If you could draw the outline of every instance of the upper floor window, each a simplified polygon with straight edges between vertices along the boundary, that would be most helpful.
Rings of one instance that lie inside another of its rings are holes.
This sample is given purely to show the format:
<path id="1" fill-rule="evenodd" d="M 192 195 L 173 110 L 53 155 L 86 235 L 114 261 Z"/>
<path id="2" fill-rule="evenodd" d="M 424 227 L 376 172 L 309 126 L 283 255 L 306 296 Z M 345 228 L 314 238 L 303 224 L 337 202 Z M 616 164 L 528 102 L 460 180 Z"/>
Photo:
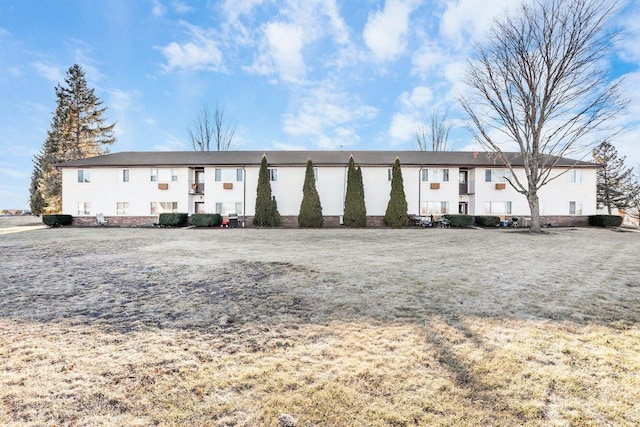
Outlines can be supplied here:
<path id="1" fill-rule="evenodd" d="M 79 169 L 78 172 L 78 183 L 90 183 L 91 181 L 91 170 L 87 169 Z"/>
<path id="2" fill-rule="evenodd" d="M 120 171 L 120 178 L 121 182 L 129 182 L 129 176 L 130 172 L 129 169 L 124 169 Z"/>
<path id="3" fill-rule="evenodd" d="M 218 182 L 222 181 L 226 182 L 230 182 L 234 180 L 239 182 L 243 181 L 243 172 L 244 172 L 242 168 L 232 169 L 225 169 L 215 168 L 214 180 Z"/>
<path id="4" fill-rule="evenodd" d="M 441 182 L 449 182 L 449 169 L 422 169 L 422 181 Z"/>
<path id="5" fill-rule="evenodd" d="M 153 182 L 161 182 L 165 183 L 170 182 L 174 182 L 178 181 L 178 169 L 150 169 L 150 180 Z"/>
<path id="6" fill-rule="evenodd" d="M 582 183 L 582 170 L 576 170 L 574 169 L 569 171 L 569 182 L 572 183 Z"/>
<path id="7" fill-rule="evenodd" d="M 485 169 L 485 182 L 505 182 L 511 178 L 511 172 L 507 169 Z"/>
<path id="8" fill-rule="evenodd" d="M 393 174 L 393 170 L 392 168 L 388 168 L 387 173 L 388 181 L 391 182 L 392 180 Z"/>
<path id="9" fill-rule="evenodd" d="M 273 168 L 269 168 L 268 170 L 269 178 L 270 181 L 277 181 L 277 169 Z"/>

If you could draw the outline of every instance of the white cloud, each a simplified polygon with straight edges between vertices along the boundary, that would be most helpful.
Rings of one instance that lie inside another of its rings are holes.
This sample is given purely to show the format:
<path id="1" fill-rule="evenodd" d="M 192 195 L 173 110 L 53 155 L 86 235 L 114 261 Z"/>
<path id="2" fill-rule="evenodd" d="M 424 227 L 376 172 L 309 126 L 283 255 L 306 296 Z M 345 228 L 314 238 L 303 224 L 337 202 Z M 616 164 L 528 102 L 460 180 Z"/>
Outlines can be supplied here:
<path id="1" fill-rule="evenodd" d="M 367 105 L 363 105 L 358 99 L 348 94 L 335 91 L 330 84 L 310 90 L 295 107 L 296 113 L 286 114 L 284 122 L 284 131 L 291 136 L 307 138 L 315 143 L 318 149 L 334 149 L 344 146 L 352 145 L 358 141 L 357 128 L 364 122 L 372 120 L 377 114 L 377 109 Z"/>
<path id="2" fill-rule="evenodd" d="M 415 138 L 415 133 L 419 125 L 424 119 L 429 111 L 433 110 L 434 100 L 433 92 L 430 88 L 423 86 L 417 86 L 410 92 L 405 91 L 398 97 L 399 109 L 392 117 L 388 132 L 391 144 L 394 145 L 405 143 L 411 141 Z"/>
<path id="3" fill-rule="evenodd" d="M 191 147 L 184 141 L 174 135 L 168 134 L 164 142 L 153 146 L 153 150 L 158 151 L 182 151 L 189 150 Z"/>
<path id="4" fill-rule="evenodd" d="M 194 10 L 194 8 L 181 1 L 175 1 L 171 4 L 174 11 L 179 14 L 183 14 L 187 13 L 195 11 Z"/>
<path id="5" fill-rule="evenodd" d="M 504 14 L 508 7 L 516 7 L 518 3 L 510 0 L 486 0 L 482 1 L 472 0 L 455 0 L 453 1 L 448 1 L 446 9 L 441 20 L 440 31 L 450 42 L 454 42 L 460 47 L 471 39 L 472 40 L 479 38 L 490 28 L 493 18 Z"/>
<path id="6" fill-rule="evenodd" d="M 152 14 L 157 17 L 163 16 L 166 10 L 166 9 L 162 3 L 158 0 L 152 0 L 153 7 L 152 8 Z"/>
<path id="7" fill-rule="evenodd" d="M 167 64 L 162 66 L 166 72 L 170 72 L 175 70 L 190 71 L 204 70 L 217 71 L 224 71 L 222 52 L 220 50 L 217 43 L 213 38 L 213 34 L 197 26 L 194 26 L 183 22 L 183 26 L 187 27 L 193 39 L 183 45 L 173 42 L 166 46 L 159 48 L 167 60 Z"/>
<path id="8" fill-rule="evenodd" d="M 55 84 L 62 83 L 64 80 L 64 73 L 59 65 L 43 62 L 38 61 L 33 63 L 33 66 L 40 75 L 51 82 Z"/>
<path id="9" fill-rule="evenodd" d="M 627 9 L 623 10 L 621 26 L 622 26 L 622 38 L 619 44 L 621 49 L 620 53 L 623 59 L 630 62 L 640 62 L 640 45 L 638 41 L 640 38 L 640 6 L 635 2 L 632 6 Z"/>
<path id="10" fill-rule="evenodd" d="M 407 42 L 406 39 L 409 26 L 409 17 L 412 12 L 418 5 L 417 1 L 407 0 L 387 0 L 383 10 L 369 14 L 368 20 L 363 31 L 363 36 L 366 44 L 373 54 L 375 59 L 379 61 L 389 61 L 394 59 L 405 51 Z"/>
<path id="11" fill-rule="evenodd" d="M 443 65 L 452 60 L 451 55 L 441 47 L 438 43 L 431 41 L 426 41 L 419 49 L 415 51 L 412 57 L 412 65 L 411 74 L 425 77 L 429 73 L 438 70 L 442 70 Z"/>
<path id="12" fill-rule="evenodd" d="M 303 29 L 293 24 L 279 23 L 268 23 L 265 29 L 266 40 L 268 44 L 268 56 L 264 56 L 259 60 L 258 65 L 259 74 L 264 74 L 268 75 L 277 72 L 282 80 L 290 82 L 295 82 L 304 78 L 305 74 L 305 66 L 301 50 L 303 46 Z"/>

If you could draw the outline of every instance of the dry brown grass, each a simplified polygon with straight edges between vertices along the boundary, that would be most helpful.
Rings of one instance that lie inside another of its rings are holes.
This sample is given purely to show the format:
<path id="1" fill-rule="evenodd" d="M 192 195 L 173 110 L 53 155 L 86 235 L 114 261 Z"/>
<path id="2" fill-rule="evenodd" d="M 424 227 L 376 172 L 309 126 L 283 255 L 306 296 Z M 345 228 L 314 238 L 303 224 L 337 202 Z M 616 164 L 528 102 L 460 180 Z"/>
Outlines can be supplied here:
<path id="1" fill-rule="evenodd" d="M 538 237 L 508 230 L 197 230 L 87 229 L 61 228 L 0 235 L 0 425 L 159 425 L 268 426 L 294 424 L 298 426 L 521 425 L 640 425 L 640 266 L 637 261 L 640 234 L 589 229 L 559 230 Z"/>

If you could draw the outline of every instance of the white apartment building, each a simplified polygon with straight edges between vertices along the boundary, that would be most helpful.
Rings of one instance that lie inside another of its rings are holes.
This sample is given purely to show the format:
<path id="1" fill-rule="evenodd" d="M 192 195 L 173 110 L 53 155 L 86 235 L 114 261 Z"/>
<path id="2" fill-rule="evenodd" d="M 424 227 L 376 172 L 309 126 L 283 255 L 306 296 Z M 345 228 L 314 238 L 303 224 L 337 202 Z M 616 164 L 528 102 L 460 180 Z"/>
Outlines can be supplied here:
<path id="1" fill-rule="evenodd" d="M 95 223 L 96 214 L 101 213 L 113 224 L 138 225 L 155 222 L 159 213 L 168 212 L 237 214 L 249 226 L 254 212 L 259 168 L 263 155 L 267 158 L 273 194 L 276 198 L 281 216 L 292 226 L 299 212 L 307 160 L 311 159 L 315 168 L 316 184 L 327 225 L 338 224 L 343 213 L 348 163 L 350 155 L 362 170 L 366 208 L 371 225 L 381 224 L 389 199 L 392 167 L 396 157 L 400 159 L 409 215 L 465 214 L 528 217 L 530 212 L 526 198 L 514 190 L 507 181 L 510 172 L 489 153 L 466 152 L 386 151 L 251 151 L 193 152 L 120 152 L 58 164 L 62 172 L 62 213 L 73 215 L 77 223 Z M 539 191 L 541 215 L 553 224 L 586 224 L 586 216 L 596 214 L 596 164 L 562 158 L 552 172 L 554 179 Z M 513 154 L 512 164 L 519 179 L 525 183 L 524 169 L 520 168 L 517 155 Z"/>

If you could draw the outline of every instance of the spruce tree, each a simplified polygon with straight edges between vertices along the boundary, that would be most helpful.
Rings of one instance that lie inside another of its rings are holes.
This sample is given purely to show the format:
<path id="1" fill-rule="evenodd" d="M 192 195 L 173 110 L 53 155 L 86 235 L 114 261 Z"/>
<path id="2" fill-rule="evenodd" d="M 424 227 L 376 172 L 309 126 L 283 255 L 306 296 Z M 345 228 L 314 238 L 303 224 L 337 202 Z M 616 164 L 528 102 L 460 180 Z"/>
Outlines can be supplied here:
<path id="1" fill-rule="evenodd" d="M 268 166 L 266 156 L 263 156 L 259 172 L 257 190 L 254 218 L 253 219 L 253 224 L 257 226 L 270 227 L 280 226 L 280 216 L 278 212 L 275 196 L 272 196 Z"/>
<path id="2" fill-rule="evenodd" d="M 407 226 L 409 221 L 407 212 L 408 208 L 405 195 L 400 161 L 397 157 L 393 166 L 392 175 L 390 198 L 386 211 L 384 219 L 385 225 L 398 228 Z"/>
<path id="3" fill-rule="evenodd" d="M 347 187 L 345 196 L 345 200 L 343 222 L 345 226 L 352 227 L 366 227 L 366 209 L 364 199 L 364 193 L 361 170 L 359 167 L 356 169 L 353 156 L 351 156 L 348 163 L 347 180 Z"/>
<path id="4" fill-rule="evenodd" d="M 32 214 L 39 216 L 44 212 L 45 207 L 45 202 L 42 196 L 42 192 L 39 189 L 39 185 L 42 178 L 42 172 L 39 166 L 39 162 L 34 159 L 34 169 L 32 173 L 31 181 L 30 186 L 30 198 L 29 203 Z M 36 155 L 36 160 L 38 157 Z"/>
<path id="5" fill-rule="evenodd" d="M 629 206 L 629 197 L 630 193 L 633 169 L 625 167 L 625 157 L 618 157 L 618 153 L 615 147 L 605 140 L 595 148 L 593 152 L 594 160 L 602 166 L 597 172 L 597 205 L 606 207 L 610 216 L 612 212 L 612 208 L 625 209 Z"/>
<path id="6" fill-rule="evenodd" d="M 314 167 L 310 158 L 307 163 L 307 164 L 303 189 L 303 197 L 298 218 L 298 226 L 305 228 L 318 228 L 323 226 L 323 222 L 322 209 L 319 196 L 316 189 L 314 171 Z"/>
<path id="7" fill-rule="evenodd" d="M 37 183 L 33 181 L 30 190 L 30 200 L 38 204 L 42 200 L 45 211 L 49 213 L 61 212 L 61 174 L 54 165 L 60 162 L 96 156 L 108 152 L 106 147 L 116 142 L 113 133 L 115 123 L 107 125 L 103 116 L 107 108 L 102 106 L 103 102 L 94 94 L 94 89 L 89 89 L 82 68 L 76 64 L 70 67 L 65 78 L 65 85 L 58 84 L 55 89 L 57 106 L 42 151 L 34 159 L 34 170 L 33 177 L 38 176 Z"/>

